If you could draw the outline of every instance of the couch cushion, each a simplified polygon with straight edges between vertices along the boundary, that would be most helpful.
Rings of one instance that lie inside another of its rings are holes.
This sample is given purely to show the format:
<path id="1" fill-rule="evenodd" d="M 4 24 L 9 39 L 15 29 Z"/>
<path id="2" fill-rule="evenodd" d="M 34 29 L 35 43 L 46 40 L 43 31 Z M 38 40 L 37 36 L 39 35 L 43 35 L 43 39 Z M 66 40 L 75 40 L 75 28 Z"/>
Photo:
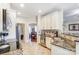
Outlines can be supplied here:
<path id="1" fill-rule="evenodd" d="M 1 47 L 0 45 L 0 49 L 3 49 L 9 47 L 9 45 L 2 45 Z"/>

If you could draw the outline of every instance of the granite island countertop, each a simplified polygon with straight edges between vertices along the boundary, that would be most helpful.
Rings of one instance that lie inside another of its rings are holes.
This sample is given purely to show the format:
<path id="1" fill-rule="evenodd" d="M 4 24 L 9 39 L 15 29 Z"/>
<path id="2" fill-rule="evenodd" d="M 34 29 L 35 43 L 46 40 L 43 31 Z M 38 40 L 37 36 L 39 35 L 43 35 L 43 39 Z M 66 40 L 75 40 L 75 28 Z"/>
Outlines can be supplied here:
<path id="1" fill-rule="evenodd" d="M 75 34 L 69 33 L 64 33 L 62 34 L 66 35 L 79 38 L 79 34 Z"/>
<path id="2" fill-rule="evenodd" d="M 76 47 L 72 47 L 68 44 L 67 43 L 62 41 L 63 42 L 52 42 L 51 44 L 62 48 L 65 49 L 69 50 L 73 52 L 76 52 Z"/>

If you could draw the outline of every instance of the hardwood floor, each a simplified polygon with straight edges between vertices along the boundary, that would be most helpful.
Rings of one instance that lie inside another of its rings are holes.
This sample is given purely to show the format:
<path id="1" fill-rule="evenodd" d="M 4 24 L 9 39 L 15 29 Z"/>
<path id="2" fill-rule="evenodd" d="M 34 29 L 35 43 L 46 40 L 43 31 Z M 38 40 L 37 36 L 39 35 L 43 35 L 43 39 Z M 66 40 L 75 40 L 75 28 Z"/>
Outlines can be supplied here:
<path id="1" fill-rule="evenodd" d="M 50 50 L 46 49 L 48 48 L 45 48 L 38 44 L 34 42 L 30 43 L 26 43 L 23 41 L 19 42 L 21 43 L 21 49 L 20 49 L 13 51 L 7 52 L 9 53 L 5 53 L 2 55 L 50 55 L 51 51 L 50 53 Z"/>

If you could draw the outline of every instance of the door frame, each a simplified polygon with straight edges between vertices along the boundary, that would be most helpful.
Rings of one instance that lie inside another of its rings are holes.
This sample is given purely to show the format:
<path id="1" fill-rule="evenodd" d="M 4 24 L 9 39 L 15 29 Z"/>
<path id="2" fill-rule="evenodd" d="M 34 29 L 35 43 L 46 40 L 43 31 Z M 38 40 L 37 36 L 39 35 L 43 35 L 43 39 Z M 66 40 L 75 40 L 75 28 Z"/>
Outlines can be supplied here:
<path id="1" fill-rule="evenodd" d="M 30 22 L 29 27 L 34 26 L 36 26 L 37 29 L 37 24 L 33 23 L 31 23 Z M 29 38 L 31 42 L 33 41 L 31 40 L 33 39 Z M 29 34 L 31 34 L 30 31 Z M 37 43 L 37 38 L 36 41 Z M 37 32 L 37 31 L 36 30 L 36 32 Z M 37 35 L 36 34 L 36 36 L 37 36 Z"/>
<path id="2" fill-rule="evenodd" d="M 23 23 L 16 23 L 16 27 L 18 25 L 23 25 L 24 30 L 23 28 L 23 36 L 24 34 L 23 42 L 25 38 L 25 24 Z M 22 40 L 20 38 L 19 36 L 19 40 Z"/>

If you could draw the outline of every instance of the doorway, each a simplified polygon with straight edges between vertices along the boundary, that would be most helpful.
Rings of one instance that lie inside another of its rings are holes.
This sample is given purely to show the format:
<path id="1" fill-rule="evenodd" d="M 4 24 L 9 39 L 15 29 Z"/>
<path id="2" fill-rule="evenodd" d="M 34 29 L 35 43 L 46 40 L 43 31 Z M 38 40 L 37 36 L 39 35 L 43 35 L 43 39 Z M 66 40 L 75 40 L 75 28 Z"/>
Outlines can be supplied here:
<path id="1" fill-rule="evenodd" d="M 17 23 L 16 26 L 16 38 L 17 40 L 16 45 L 18 50 L 20 47 L 20 41 L 24 40 L 24 35 L 25 31 L 24 28 L 25 30 L 25 25 L 21 23 Z"/>
<path id="2" fill-rule="evenodd" d="M 37 42 L 37 25 L 35 24 L 29 24 L 29 38 L 31 42 Z"/>

